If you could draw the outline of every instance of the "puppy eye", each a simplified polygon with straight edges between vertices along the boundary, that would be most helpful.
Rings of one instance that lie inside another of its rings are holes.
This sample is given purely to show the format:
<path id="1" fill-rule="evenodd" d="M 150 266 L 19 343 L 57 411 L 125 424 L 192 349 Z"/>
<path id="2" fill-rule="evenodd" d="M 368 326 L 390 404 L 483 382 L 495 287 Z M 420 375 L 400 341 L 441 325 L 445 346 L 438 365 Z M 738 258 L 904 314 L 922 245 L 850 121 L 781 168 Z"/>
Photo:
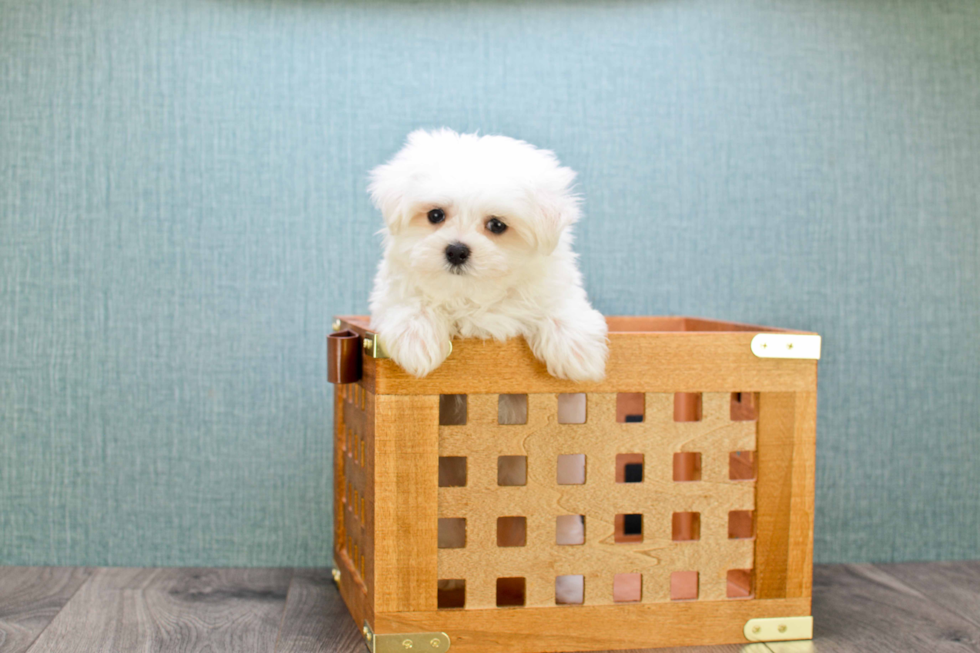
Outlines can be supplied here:
<path id="1" fill-rule="evenodd" d="M 508 228 L 507 225 L 497 218 L 492 216 L 486 223 L 486 228 L 492 233 L 498 235 L 503 233 Z"/>
<path id="2" fill-rule="evenodd" d="M 433 224 L 437 224 L 443 222 L 445 219 L 445 214 L 443 209 L 439 208 L 436 208 L 429 211 L 427 215 L 429 222 Z"/>

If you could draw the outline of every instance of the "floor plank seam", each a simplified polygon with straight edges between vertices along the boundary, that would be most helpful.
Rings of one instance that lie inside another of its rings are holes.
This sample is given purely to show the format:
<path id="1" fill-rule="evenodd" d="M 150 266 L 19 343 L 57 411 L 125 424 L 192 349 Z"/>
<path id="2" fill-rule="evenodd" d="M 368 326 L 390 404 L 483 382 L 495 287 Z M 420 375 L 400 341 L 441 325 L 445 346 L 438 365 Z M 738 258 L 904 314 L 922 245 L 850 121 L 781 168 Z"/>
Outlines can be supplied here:
<path id="1" fill-rule="evenodd" d="M 88 583 L 99 574 L 100 568 L 96 567 L 86 567 L 83 569 L 91 569 L 92 573 L 78 586 L 68 599 L 48 622 L 27 645 L 24 649 L 24 653 L 32 653 L 32 650 L 37 642 L 49 627 L 55 622 L 57 618 L 75 598 Z"/>
<path id="2" fill-rule="evenodd" d="M 296 577 L 296 568 L 291 568 L 291 574 L 287 589 L 286 595 L 283 604 L 282 614 L 280 618 L 280 624 L 276 635 L 276 639 L 274 647 L 274 653 L 278 652 L 280 641 L 285 623 L 290 596 L 293 590 Z"/>

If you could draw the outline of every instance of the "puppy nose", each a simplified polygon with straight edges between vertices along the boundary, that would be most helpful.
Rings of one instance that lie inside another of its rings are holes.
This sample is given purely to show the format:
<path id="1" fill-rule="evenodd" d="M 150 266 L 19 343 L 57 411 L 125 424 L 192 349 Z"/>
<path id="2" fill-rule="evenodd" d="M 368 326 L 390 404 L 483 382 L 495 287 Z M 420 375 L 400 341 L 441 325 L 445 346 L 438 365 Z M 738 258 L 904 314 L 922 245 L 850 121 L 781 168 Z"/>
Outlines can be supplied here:
<path id="1" fill-rule="evenodd" d="M 445 250 L 445 255 L 448 262 L 454 267 L 462 265 L 469 258 L 471 251 L 468 246 L 460 242 L 455 242 L 447 246 Z"/>

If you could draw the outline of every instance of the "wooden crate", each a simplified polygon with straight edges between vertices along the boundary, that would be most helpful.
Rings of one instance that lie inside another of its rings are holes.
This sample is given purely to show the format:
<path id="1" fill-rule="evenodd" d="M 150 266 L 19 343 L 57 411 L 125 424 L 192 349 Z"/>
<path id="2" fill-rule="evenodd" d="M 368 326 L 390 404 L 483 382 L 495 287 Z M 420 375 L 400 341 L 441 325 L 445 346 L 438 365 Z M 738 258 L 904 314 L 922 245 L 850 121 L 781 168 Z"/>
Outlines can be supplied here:
<path id="1" fill-rule="evenodd" d="M 818 335 L 685 317 L 652 318 L 610 317 L 608 376 L 600 383 L 576 384 L 551 377 L 520 338 L 503 343 L 458 339 L 446 363 L 424 379 L 415 379 L 387 359 L 365 354 L 360 381 L 335 386 L 335 558 L 339 588 L 354 618 L 379 645 L 412 644 L 412 650 L 445 650 L 446 641 L 430 634 L 445 632 L 454 652 L 525 653 L 714 644 L 805 637 L 810 613 Z M 498 397 L 503 394 L 526 395 L 526 424 L 498 424 Z M 498 486 L 498 457 L 519 456 L 526 460 L 525 485 Z M 440 425 L 441 395 L 466 395 L 466 424 Z M 581 515 L 586 535 L 581 545 L 556 544 L 556 520 Z M 584 484 L 557 484 L 558 457 L 585 456 Z M 582 604 L 556 604 L 556 576 L 583 576 Z M 498 546 L 498 518 L 524 517 L 524 546 Z M 440 520 L 465 519 L 465 547 L 439 548 Z M 439 487 L 441 464 L 466 462 L 466 486 Z M 584 393 L 585 423 L 559 423 L 558 401 L 581 401 Z M 342 317 L 333 326 L 372 341 L 366 317 Z M 615 602 L 613 586 L 630 589 L 628 602 Z M 498 608 L 516 597 L 524 605 Z"/>

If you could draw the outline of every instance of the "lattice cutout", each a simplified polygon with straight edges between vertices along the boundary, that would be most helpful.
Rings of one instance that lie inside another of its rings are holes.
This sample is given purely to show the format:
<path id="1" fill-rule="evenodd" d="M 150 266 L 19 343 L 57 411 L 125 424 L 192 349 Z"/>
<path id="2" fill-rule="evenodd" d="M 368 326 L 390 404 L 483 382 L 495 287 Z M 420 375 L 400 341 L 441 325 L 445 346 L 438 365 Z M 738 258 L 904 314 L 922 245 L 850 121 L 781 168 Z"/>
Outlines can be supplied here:
<path id="1" fill-rule="evenodd" d="M 335 467 L 336 486 L 341 489 L 341 498 L 335 505 L 339 515 L 335 545 L 338 558 L 343 561 L 364 593 L 369 594 L 372 583 L 369 579 L 373 578 L 373 482 L 373 466 L 374 396 L 357 384 L 337 385 L 336 391 L 342 400 L 336 425 L 335 444 L 341 453 L 338 463 Z"/>
<path id="2" fill-rule="evenodd" d="M 617 394 L 588 394 L 585 423 L 558 423 L 558 397 L 554 394 L 529 394 L 526 425 L 498 425 L 498 394 L 468 396 L 466 425 L 439 427 L 439 455 L 467 457 L 466 487 L 439 487 L 439 517 L 467 519 L 466 547 L 438 550 L 439 579 L 466 579 L 465 609 L 497 608 L 498 578 L 524 578 L 524 607 L 556 607 L 556 577 L 584 576 L 584 605 L 613 605 L 616 575 L 640 574 L 641 587 L 628 596 L 643 603 L 670 601 L 672 572 L 697 572 L 697 601 L 730 599 L 730 570 L 751 570 L 754 566 L 754 539 L 729 539 L 729 513 L 755 510 L 755 480 L 730 479 L 730 453 L 756 451 L 756 421 L 732 421 L 732 394 L 725 392 L 700 394 L 699 421 L 675 421 L 675 395 L 646 393 L 642 423 L 617 420 Z M 584 515 L 585 544 L 577 546 L 556 545 L 556 518 L 561 515 Z M 558 456 L 585 454 L 589 467 L 583 484 L 558 485 Z M 498 547 L 498 517 L 526 517 L 525 546 Z M 521 486 L 498 485 L 500 456 L 526 456 L 526 484 Z M 674 482 L 674 453 L 700 452 L 700 481 Z M 700 538 L 689 541 L 673 541 L 673 513 L 699 513 Z M 642 541 L 616 543 L 616 515 L 642 515 Z M 642 461 L 642 481 L 625 483 L 623 476 L 624 452 Z"/>

